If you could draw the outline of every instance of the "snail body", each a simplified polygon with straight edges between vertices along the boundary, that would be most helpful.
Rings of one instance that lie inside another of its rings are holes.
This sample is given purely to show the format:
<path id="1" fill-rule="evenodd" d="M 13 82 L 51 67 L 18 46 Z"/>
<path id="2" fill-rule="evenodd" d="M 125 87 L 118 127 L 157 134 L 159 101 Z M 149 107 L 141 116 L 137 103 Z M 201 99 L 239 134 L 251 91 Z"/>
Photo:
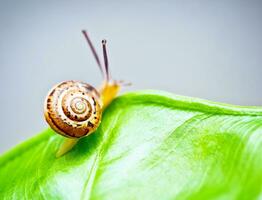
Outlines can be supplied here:
<path id="1" fill-rule="evenodd" d="M 83 33 L 100 69 L 104 76 L 104 80 L 100 89 L 98 90 L 94 87 L 86 83 L 79 81 L 65 81 L 54 86 L 47 95 L 44 106 L 44 115 L 47 122 L 52 129 L 57 133 L 67 138 L 66 139 L 56 154 L 58 158 L 70 150 L 76 144 L 78 140 L 91 134 L 99 127 L 102 116 L 102 112 L 111 102 L 117 95 L 123 82 L 119 82 L 112 80 L 109 74 L 106 47 L 106 40 L 102 41 L 104 60 L 104 68 L 100 63 L 98 56 L 85 30 Z"/>

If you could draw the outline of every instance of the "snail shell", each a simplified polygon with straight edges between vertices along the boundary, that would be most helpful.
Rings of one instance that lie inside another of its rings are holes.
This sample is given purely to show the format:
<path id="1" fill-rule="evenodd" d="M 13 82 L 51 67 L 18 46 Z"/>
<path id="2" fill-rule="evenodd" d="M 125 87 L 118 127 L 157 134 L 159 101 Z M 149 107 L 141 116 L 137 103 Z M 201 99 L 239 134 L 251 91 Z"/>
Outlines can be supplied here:
<path id="1" fill-rule="evenodd" d="M 67 81 L 59 84 L 52 88 L 46 98 L 44 112 L 46 120 L 52 129 L 53 129 L 58 133 L 64 136 L 72 138 L 80 138 L 88 135 L 97 129 L 100 123 L 102 112 L 100 96 L 96 89 L 90 85 L 82 82 L 74 81 Z"/>

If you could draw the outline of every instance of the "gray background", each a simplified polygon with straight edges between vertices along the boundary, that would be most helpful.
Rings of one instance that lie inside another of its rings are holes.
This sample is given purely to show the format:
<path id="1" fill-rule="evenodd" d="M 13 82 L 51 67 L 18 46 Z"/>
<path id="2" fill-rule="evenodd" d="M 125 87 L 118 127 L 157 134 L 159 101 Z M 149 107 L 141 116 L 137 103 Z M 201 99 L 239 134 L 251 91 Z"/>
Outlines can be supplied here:
<path id="1" fill-rule="evenodd" d="M 124 79 L 132 82 L 133 86 L 126 90 L 155 89 L 166 90 L 177 94 L 196 97 L 233 104 L 246 105 L 262 105 L 261 78 L 262 22 L 262 1 L 181 1 L 56 1 L 7 1 L 0 1 L 0 95 L 0 121 L 1 125 L 0 140 L 0 153 L 48 127 L 43 118 L 43 102 L 46 94 L 53 85 L 61 81 L 71 79 L 83 80 L 96 86 L 101 82 L 101 75 L 87 46 L 80 32 L 82 28 L 87 28 L 95 45 L 100 51 L 100 39 L 107 38 L 108 42 L 111 72 L 116 79 Z"/>

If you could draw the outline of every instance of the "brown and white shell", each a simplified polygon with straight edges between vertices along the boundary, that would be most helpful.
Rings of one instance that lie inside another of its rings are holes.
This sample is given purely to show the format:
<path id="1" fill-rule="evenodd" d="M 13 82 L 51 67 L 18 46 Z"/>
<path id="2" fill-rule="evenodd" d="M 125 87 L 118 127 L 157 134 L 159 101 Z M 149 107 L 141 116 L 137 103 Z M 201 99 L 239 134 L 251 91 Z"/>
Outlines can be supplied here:
<path id="1" fill-rule="evenodd" d="M 88 135 L 96 130 L 99 125 L 101 120 L 102 110 L 102 105 L 98 91 L 90 85 L 83 82 L 73 81 L 67 81 L 59 84 L 52 88 L 46 98 L 44 110 L 45 118 L 50 127 L 58 133 L 64 136 L 72 138 L 80 138 Z"/>

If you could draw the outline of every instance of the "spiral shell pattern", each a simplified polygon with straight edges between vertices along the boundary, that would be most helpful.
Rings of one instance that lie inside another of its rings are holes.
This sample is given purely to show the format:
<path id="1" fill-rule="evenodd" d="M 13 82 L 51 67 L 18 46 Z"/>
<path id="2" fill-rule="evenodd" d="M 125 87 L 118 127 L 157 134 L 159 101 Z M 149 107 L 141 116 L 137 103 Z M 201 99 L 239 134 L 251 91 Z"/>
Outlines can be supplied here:
<path id="1" fill-rule="evenodd" d="M 80 138 L 88 135 L 97 129 L 100 123 L 102 112 L 101 103 L 100 99 L 99 94 L 95 88 L 88 84 L 82 82 L 74 81 L 65 81 L 52 88 L 46 98 L 44 111 L 46 120 L 52 129 L 53 129 L 58 133 L 64 136 L 72 138 Z"/>

